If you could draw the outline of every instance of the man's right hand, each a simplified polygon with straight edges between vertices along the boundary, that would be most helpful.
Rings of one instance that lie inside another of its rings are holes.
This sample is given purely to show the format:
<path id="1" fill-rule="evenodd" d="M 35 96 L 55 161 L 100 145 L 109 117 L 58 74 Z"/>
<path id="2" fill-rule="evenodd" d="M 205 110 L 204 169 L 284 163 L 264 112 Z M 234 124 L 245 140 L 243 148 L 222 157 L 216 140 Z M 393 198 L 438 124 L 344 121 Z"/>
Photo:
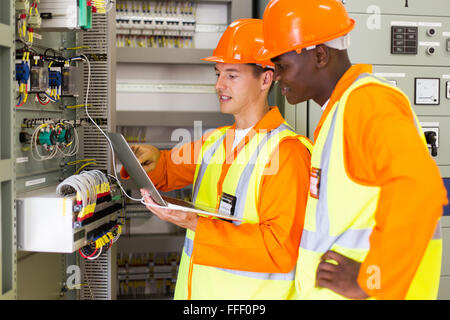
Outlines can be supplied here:
<path id="1" fill-rule="evenodd" d="M 131 145 L 131 148 L 138 159 L 140 163 L 146 172 L 148 173 L 156 168 L 156 166 L 160 157 L 160 153 L 159 149 L 151 145 Z"/>

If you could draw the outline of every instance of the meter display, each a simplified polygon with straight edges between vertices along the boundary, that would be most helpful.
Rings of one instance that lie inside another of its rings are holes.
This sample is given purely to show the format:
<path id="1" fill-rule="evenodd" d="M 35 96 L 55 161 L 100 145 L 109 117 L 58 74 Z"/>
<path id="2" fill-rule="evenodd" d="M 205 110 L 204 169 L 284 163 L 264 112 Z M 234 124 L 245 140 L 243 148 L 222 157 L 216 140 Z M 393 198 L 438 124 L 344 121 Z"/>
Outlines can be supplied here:
<path id="1" fill-rule="evenodd" d="M 415 78 L 415 105 L 439 105 L 440 101 L 439 102 L 440 94 L 440 78 Z"/>

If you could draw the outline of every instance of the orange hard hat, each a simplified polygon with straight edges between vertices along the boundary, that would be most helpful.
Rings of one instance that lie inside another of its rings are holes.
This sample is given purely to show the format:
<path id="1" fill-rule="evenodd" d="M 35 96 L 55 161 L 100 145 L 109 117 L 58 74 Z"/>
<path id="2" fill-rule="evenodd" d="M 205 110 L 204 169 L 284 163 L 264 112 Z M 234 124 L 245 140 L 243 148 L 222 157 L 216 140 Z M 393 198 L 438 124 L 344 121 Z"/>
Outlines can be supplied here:
<path id="1" fill-rule="evenodd" d="M 300 53 L 303 48 L 307 48 L 327 42 L 343 36 L 350 32 L 354 27 L 355 21 L 350 18 L 342 3 L 336 0 L 271 0 L 266 7 L 263 17 L 263 27 L 264 47 L 259 53 L 258 58 L 262 61 L 273 58 L 282 54 L 295 50 Z"/>
<path id="2" fill-rule="evenodd" d="M 263 40 L 263 28 L 261 19 L 239 19 L 230 24 L 222 35 L 216 48 L 213 52 L 213 56 L 201 59 L 202 60 L 226 63 L 252 63 L 261 65 L 264 67 L 274 67 L 270 60 L 264 61 L 257 61 L 256 58 L 264 43 Z"/>

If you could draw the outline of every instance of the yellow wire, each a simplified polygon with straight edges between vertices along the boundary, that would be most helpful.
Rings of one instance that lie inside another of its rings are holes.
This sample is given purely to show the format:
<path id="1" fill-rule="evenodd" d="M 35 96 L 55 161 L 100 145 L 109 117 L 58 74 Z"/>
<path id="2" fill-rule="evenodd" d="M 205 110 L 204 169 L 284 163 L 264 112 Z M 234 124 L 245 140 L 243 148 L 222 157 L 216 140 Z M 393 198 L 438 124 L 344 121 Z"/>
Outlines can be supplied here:
<path id="1" fill-rule="evenodd" d="M 81 172 L 81 170 L 87 166 L 92 164 L 96 164 L 96 162 L 89 162 L 84 164 L 74 173 L 77 174 L 80 172 Z"/>
<path id="2" fill-rule="evenodd" d="M 66 106 L 67 109 L 73 109 L 85 107 L 85 104 L 77 104 L 79 105 L 74 105 Z M 86 105 L 89 107 L 93 105 L 91 104 Z"/>
<path id="3" fill-rule="evenodd" d="M 77 46 L 79 47 L 75 47 L 65 48 L 65 50 L 71 50 L 86 49 L 90 49 L 90 47 L 88 46 Z"/>
<path id="4" fill-rule="evenodd" d="M 82 159 L 73 161 L 67 163 L 67 165 L 73 165 L 77 164 L 81 162 L 94 162 L 97 160 L 95 159 Z"/>

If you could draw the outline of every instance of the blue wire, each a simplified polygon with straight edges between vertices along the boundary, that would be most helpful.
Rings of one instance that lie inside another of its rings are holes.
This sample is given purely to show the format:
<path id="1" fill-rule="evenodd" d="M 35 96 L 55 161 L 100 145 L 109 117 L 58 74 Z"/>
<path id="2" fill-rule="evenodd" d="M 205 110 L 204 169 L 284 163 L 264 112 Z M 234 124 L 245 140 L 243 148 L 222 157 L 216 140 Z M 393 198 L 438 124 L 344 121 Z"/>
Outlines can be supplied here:
<path id="1" fill-rule="evenodd" d="M 16 105 L 16 106 L 21 104 L 23 97 L 23 95 L 20 95 L 18 99 L 19 99 L 19 100 Z"/>
<path id="2" fill-rule="evenodd" d="M 44 91 L 44 94 L 47 98 L 53 102 L 57 102 L 58 101 L 52 98 L 46 93 Z"/>

